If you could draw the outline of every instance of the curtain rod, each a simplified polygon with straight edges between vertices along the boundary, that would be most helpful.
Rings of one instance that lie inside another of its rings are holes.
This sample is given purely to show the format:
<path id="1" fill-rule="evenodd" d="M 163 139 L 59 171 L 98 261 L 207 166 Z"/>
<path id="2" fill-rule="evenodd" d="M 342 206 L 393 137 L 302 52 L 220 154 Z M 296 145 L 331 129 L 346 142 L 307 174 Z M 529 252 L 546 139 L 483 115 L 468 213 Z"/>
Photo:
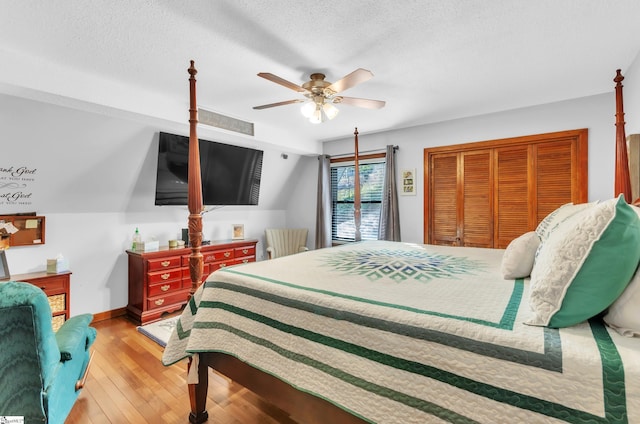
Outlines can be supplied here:
<path id="1" fill-rule="evenodd" d="M 386 148 L 381 148 L 383 149 L 375 149 L 363 151 L 359 151 L 358 153 L 359 155 L 366 154 L 381 153 L 386 152 Z M 328 155 L 332 158 L 338 158 L 343 157 L 354 156 L 355 153 L 351 152 L 352 153 L 346 153 L 334 155 Z M 394 152 L 399 149 L 399 146 L 396 145 L 392 147 Z"/>

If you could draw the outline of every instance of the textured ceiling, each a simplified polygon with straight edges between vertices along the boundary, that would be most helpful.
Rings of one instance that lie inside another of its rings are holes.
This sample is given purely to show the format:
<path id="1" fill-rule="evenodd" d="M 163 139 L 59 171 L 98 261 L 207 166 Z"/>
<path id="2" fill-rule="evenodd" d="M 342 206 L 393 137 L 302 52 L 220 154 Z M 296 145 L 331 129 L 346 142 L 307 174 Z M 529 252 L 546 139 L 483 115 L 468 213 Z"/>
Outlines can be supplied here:
<path id="1" fill-rule="evenodd" d="M 214 111 L 255 123 L 257 141 L 315 143 L 351 135 L 356 125 L 362 134 L 592 95 L 612 91 L 615 69 L 628 67 L 640 52 L 640 38 L 637 34 L 640 0 L 498 0 L 348 1 L 158 0 L 154 1 L 96 0 L 0 0 L 0 89 L 11 94 L 22 93 L 54 99 L 73 99 L 186 123 L 188 103 L 187 68 L 191 59 L 196 61 L 199 105 Z M 334 120 L 314 126 L 302 117 L 297 104 L 258 111 L 251 106 L 299 98 L 300 94 L 256 76 L 257 72 L 269 72 L 296 83 L 304 83 L 312 72 L 322 72 L 333 82 L 357 68 L 371 69 L 375 77 L 343 93 L 348 96 L 386 100 L 386 106 L 378 111 L 340 105 L 340 113 Z"/>

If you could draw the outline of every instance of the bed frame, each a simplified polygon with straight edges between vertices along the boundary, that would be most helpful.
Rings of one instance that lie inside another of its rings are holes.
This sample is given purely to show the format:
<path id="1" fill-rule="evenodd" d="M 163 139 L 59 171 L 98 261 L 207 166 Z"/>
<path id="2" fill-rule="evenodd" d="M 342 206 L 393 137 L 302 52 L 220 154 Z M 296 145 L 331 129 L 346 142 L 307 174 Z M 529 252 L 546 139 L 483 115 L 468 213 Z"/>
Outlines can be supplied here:
<path id="1" fill-rule="evenodd" d="M 278 378 L 258 370 L 230 355 L 209 352 L 196 355 L 189 359 L 188 368 L 197 367 L 198 383 L 188 385 L 191 410 L 188 421 L 193 424 L 206 422 L 208 418 L 206 407 L 209 372 L 210 367 L 250 390 L 272 404 L 288 413 L 291 418 L 297 422 L 312 424 L 331 423 L 340 424 L 363 423 L 366 422 L 327 401 L 296 389 Z M 203 257 L 201 253 L 202 229 L 201 214 L 203 210 L 202 200 L 199 153 L 197 131 L 196 76 L 197 72 L 192 61 L 188 70 L 190 86 L 190 120 L 188 191 L 189 218 L 188 225 L 192 251 L 189 258 L 192 295 L 200 285 L 202 279 Z M 614 77 L 616 98 L 616 154 L 614 192 L 615 196 L 622 193 L 627 201 L 631 201 L 631 189 L 626 140 L 622 92 L 623 77 L 619 69 Z M 354 202 L 356 231 L 356 239 L 359 239 L 360 209 L 358 146 L 358 132 L 356 127 L 354 132 L 355 152 L 355 198 Z"/>

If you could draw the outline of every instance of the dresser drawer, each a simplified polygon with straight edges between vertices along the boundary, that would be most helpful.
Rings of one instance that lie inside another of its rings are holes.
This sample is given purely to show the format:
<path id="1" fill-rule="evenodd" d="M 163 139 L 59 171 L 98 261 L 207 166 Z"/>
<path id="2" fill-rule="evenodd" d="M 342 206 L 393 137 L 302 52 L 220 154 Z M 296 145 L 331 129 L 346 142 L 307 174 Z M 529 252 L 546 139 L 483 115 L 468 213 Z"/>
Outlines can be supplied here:
<path id="1" fill-rule="evenodd" d="M 179 280 L 175 280 L 158 284 L 150 285 L 148 289 L 148 296 L 151 297 L 163 295 L 173 292 L 182 288 L 182 279 L 177 279 Z"/>
<path id="2" fill-rule="evenodd" d="M 161 308 L 174 304 L 186 302 L 188 297 L 188 293 L 182 292 L 178 292 L 180 293 L 169 294 L 162 296 L 157 297 L 149 298 L 147 302 L 147 309 L 149 310 Z"/>
<path id="3" fill-rule="evenodd" d="M 219 269 L 224 268 L 228 266 L 230 266 L 236 263 L 234 259 L 231 259 L 227 261 L 222 261 L 214 263 L 209 263 L 209 268 L 211 273 Z"/>
<path id="4" fill-rule="evenodd" d="M 165 283 L 170 282 L 174 280 L 180 280 L 182 277 L 182 268 L 175 268 L 173 269 L 168 269 L 164 271 L 150 272 L 148 275 L 147 280 L 149 285 L 160 283 Z"/>
<path id="5" fill-rule="evenodd" d="M 244 247 L 235 248 L 235 253 L 234 257 L 236 258 L 249 257 L 255 257 L 255 246 L 242 246 Z"/>
<path id="6" fill-rule="evenodd" d="M 35 279 L 29 283 L 36 285 L 49 294 L 49 293 L 64 292 L 66 289 L 66 284 L 69 278 L 65 275 L 58 275 L 50 274 L 51 276 L 45 279 L 43 278 Z"/>
<path id="7" fill-rule="evenodd" d="M 244 257 L 235 259 L 233 263 L 234 265 L 237 264 L 243 264 L 251 262 L 255 262 L 255 257 L 251 256 L 247 256 L 249 257 Z"/>
<path id="8" fill-rule="evenodd" d="M 212 251 L 206 252 L 204 255 L 204 263 L 209 263 L 221 261 L 226 261 L 233 258 L 234 253 L 234 249 L 230 248 L 229 249 Z"/>
<path id="9" fill-rule="evenodd" d="M 170 257 L 158 259 L 148 259 L 148 271 L 155 271 L 159 270 L 180 267 L 181 265 L 181 256 L 173 256 L 175 257 Z"/>
<path id="10" fill-rule="evenodd" d="M 190 270 L 187 266 L 187 268 L 182 268 L 182 280 L 187 283 L 187 287 L 191 285 L 191 279 Z M 202 277 L 202 281 L 204 281 L 210 272 L 210 264 L 203 264 Z"/>

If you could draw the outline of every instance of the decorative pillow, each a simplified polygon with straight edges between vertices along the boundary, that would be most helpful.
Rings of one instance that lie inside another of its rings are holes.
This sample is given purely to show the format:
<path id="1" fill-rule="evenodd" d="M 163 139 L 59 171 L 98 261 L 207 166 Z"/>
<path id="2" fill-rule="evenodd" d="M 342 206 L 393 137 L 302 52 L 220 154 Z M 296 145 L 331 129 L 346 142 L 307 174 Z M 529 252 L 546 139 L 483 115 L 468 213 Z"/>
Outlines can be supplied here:
<path id="1" fill-rule="evenodd" d="M 509 279 L 524 278 L 529 276 L 532 270 L 537 250 L 540 244 L 540 240 L 535 230 L 524 234 L 510 242 L 504 253 L 501 265 L 501 271 L 505 279 Z"/>
<path id="2" fill-rule="evenodd" d="M 539 224 L 535 230 L 542 242 L 546 241 L 551 233 L 553 231 L 562 223 L 572 216 L 591 207 L 595 206 L 599 202 L 595 202 L 578 204 L 568 203 L 561 206 L 545 217 Z"/>
<path id="3" fill-rule="evenodd" d="M 632 207 L 625 202 L 624 197 L 620 196 L 590 208 L 570 223 L 558 227 L 541 246 L 531 276 L 530 305 L 535 315 L 527 324 L 560 328 L 574 325 L 594 316 L 603 311 L 617 299 L 629 283 L 640 261 L 640 219 Z"/>
<path id="4" fill-rule="evenodd" d="M 622 335 L 627 337 L 640 336 L 640 269 L 636 271 L 633 278 L 620 297 L 610 306 L 608 311 L 604 318 L 605 323 Z"/>
<path id="5" fill-rule="evenodd" d="M 610 306 L 608 311 L 604 318 L 605 323 L 622 335 L 627 337 L 640 336 L 640 268 L 638 268 L 633 278 L 620 297 Z M 632 207 L 633 210 L 640 216 L 640 207 Z"/>

